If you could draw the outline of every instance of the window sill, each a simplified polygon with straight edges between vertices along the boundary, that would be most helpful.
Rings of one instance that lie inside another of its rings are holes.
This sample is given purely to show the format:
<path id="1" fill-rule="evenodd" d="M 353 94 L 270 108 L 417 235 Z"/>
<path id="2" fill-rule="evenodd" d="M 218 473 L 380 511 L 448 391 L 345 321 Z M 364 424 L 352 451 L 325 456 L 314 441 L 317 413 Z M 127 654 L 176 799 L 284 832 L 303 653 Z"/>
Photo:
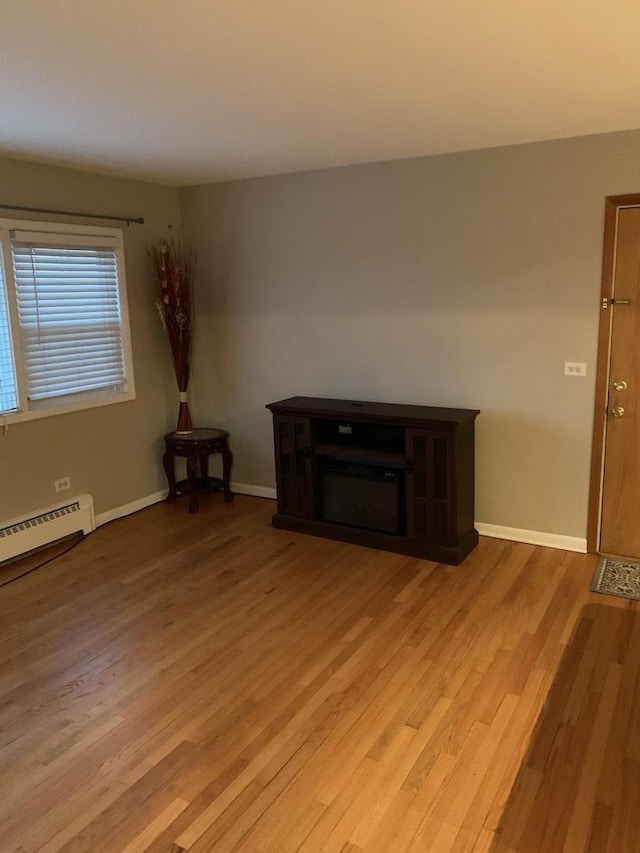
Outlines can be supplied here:
<path id="1" fill-rule="evenodd" d="M 93 394 L 83 400 L 79 400 L 52 403 L 48 402 L 39 404 L 28 410 L 0 414 L 0 424 L 9 425 L 16 423 L 75 412 L 135 400 L 136 398 L 135 392 L 107 392 L 103 394 Z"/>

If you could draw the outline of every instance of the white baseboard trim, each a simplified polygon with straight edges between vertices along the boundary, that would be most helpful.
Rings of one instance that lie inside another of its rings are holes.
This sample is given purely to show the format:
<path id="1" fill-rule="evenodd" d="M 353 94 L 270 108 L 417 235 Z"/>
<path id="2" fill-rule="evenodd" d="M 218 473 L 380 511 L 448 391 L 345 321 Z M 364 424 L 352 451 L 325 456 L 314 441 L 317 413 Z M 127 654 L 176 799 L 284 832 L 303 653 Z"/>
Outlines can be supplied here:
<path id="1" fill-rule="evenodd" d="M 96 527 L 141 510 L 155 503 L 165 500 L 167 493 L 167 488 L 99 514 L 95 516 Z M 238 483 L 230 483 L 231 489 L 234 493 L 248 495 L 276 500 L 277 496 L 276 489 L 272 488 Z"/>
<path id="2" fill-rule="evenodd" d="M 475 526 L 479 534 L 485 536 L 570 551 L 582 553 L 587 553 L 587 538 L 582 538 L 544 532 L 476 522 Z M 231 483 L 232 490 L 236 493 L 264 498 L 277 499 L 277 489 L 249 484 Z"/>
<path id="3" fill-rule="evenodd" d="M 230 484 L 232 492 L 239 494 L 247 495 L 276 500 L 277 496 L 277 493 L 275 488 L 266 487 L 240 483 L 232 483 Z"/>
<path id="4" fill-rule="evenodd" d="M 485 536 L 581 553 L 587 553 L 587 543 L 586 538 L 572 537 L 563 535 L 477 522 L 474 523 L 479 534 Z M 166 488 L 124 505 L 96 515 L 95 519 L 97 527 L 145 508 L 166 498 Z M 275 500 L 278 495 L 275 488 L 239 483 L 231 483 L 231 488 L 234 493 Z"/>
<path id="5" fill-rule="evenodd" d="M 99 514 L 95 516 L 96 528 L 109 522 L 136 512 L 149 506 L 165 499 L 168 491 L 164 489 L 134 501 Z"/>
<path id="6" fill-rule="evenodd" d="M 475 527 L 480 535 L 530 544 L 583 553 L 587 553 L 587 540 L 582 538 L 544 532 L 476 522 Z"/>

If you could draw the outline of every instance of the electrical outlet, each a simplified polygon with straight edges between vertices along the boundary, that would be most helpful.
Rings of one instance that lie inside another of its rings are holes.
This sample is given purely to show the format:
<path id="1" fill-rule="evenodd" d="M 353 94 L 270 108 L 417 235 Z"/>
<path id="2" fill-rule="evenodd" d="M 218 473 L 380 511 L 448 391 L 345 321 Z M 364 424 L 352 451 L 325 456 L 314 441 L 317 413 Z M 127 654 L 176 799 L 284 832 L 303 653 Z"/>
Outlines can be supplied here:
<path id="1" fill-rule="evenodd" d="M 70 477 L 69 476 L 54 481 L 54 487 L 56 492 L 58 493 L 69 489 L 71 485 Z"/>
<path id="2" fill-rule="evenodd" d="M 569 376 L 578 376 L 582 377 L 586 376 L 587 368 L 587 363 L 569 362 L 564 362 L 564 375 Z"/>

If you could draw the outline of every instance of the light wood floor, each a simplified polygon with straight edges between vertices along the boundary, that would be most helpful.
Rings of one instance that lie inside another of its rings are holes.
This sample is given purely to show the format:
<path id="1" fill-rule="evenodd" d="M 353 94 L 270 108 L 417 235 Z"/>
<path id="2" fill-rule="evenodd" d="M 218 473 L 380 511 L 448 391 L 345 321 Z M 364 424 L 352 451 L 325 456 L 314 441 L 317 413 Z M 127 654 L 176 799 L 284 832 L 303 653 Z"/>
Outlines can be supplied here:
<path id="1" fill-rule="evenodd" d="M 185 504 L 159 505 L 101 528 L 56 562 L 0 590 L 0 836 L 0 851 L 113 851 L 167 853 L 215 851 L 381 851 L 496 851 L 626 852 L 640 850 L 640 621 L 637 604 L 587 592 L 596 558 L 486 538 L 461 567 L 455 568 L 270 529 L 272 502 L 239 496 L 231 506 L 210 495 L 197 516 L 187 514 Z"/>

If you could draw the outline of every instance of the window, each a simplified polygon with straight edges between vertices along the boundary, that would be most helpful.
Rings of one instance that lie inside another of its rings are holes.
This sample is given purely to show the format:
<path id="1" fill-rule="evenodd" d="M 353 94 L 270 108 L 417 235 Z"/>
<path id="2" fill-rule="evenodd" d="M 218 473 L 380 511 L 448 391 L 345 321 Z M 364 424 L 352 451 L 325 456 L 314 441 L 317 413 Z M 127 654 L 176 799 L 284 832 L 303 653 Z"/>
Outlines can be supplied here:
<path id="1" fill-rule="evenodd" d="M 0 414 L 8 421 L 21 420 L 133 399 L 134 391 L 127 309 L 122 236 L 119 230 L 26 221 L 0 220 Z"/>

